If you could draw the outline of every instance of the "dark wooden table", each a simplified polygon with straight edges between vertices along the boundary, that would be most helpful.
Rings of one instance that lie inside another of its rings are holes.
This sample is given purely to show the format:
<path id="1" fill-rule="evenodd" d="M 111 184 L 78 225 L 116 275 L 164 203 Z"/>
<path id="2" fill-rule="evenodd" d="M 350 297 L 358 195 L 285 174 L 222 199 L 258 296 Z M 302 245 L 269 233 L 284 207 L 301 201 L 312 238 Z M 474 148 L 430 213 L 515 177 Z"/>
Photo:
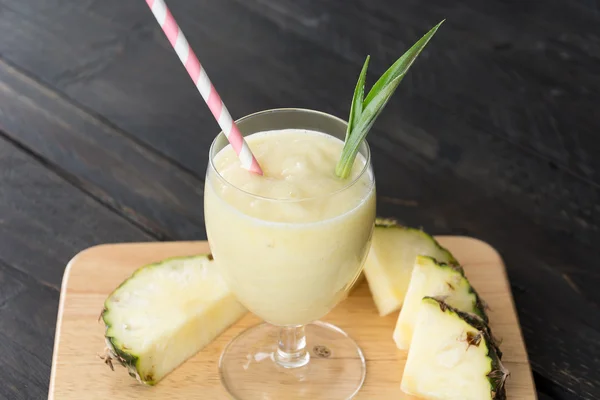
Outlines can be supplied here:
<path id="1" fill-rule="evenodd" d="M 378 213 L 437 234 L 474 235 L 496 247 L 505 259 L 541 399 L 600 399 L 600 110 L 600 2 L 596 0 L 427 0 L 170 0 L 170 6 L 234 117 L 269 108 L 302 107 L 319 109 L 346 118 L 355 80 L 366 54 L 372 55 L 368 84 L 436 22 L 448 19 L 415 65 L 369 136 L 378 183 Z M 43 399 L 47 394 L 59 290 L 65 264 L 80 250 L 104 242 L 204 239 L 203 210 L 203 183 L 209 144 L 219 129 L 143 0 L 0 0 L 0 399 Z"/>

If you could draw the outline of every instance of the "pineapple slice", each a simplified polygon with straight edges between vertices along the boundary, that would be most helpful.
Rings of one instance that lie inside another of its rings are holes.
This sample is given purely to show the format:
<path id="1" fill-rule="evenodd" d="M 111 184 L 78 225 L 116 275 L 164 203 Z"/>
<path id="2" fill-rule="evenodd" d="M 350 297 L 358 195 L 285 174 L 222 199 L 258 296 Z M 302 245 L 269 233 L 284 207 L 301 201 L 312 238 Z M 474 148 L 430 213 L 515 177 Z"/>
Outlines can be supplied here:
<path id="1" fill-rule="evenodd" d="M 447 304 L 458 309 L 458 310 L 477 314 L 487 323 L 487 317 L 484 304 L 470 284 L 461 267 L 455 264 L 438 263 L 434 258 L 425 256 L 417 256 L 410 280 L 409 286 L 396 326 L 393 337 L 399 349 L 407 350 L 411 342 L 414 324 L 424 296 L 442 297 Z"/>
<path id="2" fill-rule="evenodd" d="M 116 360 L 129 369 L 129 374 L 140 382 L 150 385 L 156 384 L 169 373 L 208 344 L 223 331 L 247 312 L 226 287 L 211 256 L 205 255 L 173 258 L 142 267 L 123 283 L 106 299 L 101 317 L 105 325 L 105 338 L 107 346 L 106 362 L 112 367 L 112 360 Z"/>
<path id="3" fill-rule="evenodd" d="M 457 263 L 449 251 L 440 246 L 434 238 L 421 230 L 398 225 L 395 221 L 388 219 L 376 218 L 371 247 L 364 268 L 364 273 L 380 316 L 384 316 L 398 310 L 402 306 L 409 283 L 416 256 L 421 255 L 431 256 L 442 262 L 448 262 Z"/>
<path id="4" fill-rule="evenodd" d="M 424 297 L 420 307 L 409 352 L 402 379 L 401 388 L 406 393 L 428 400 L 506 400 L 504 384 L 509 373 L 501 363 L 501 354 L 492 337 L 490 329 L 480 317 L 459 311 L 439 299 Z"/>

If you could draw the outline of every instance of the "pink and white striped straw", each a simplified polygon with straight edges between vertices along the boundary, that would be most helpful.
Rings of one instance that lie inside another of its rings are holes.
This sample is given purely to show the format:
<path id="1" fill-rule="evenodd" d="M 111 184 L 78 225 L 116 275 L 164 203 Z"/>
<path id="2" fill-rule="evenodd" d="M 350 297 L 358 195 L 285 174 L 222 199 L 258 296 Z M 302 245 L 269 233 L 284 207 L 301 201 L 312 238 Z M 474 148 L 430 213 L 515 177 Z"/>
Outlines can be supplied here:
<path id="1" fill-rule="evenodd" d="M 252 172 L 262 175 L 262 170 L 216 90 L 192 49 L 180 28 L 163 0 L 145 0 L 180 59 L 207 105 L 239 158 L 243 167 Z"/>

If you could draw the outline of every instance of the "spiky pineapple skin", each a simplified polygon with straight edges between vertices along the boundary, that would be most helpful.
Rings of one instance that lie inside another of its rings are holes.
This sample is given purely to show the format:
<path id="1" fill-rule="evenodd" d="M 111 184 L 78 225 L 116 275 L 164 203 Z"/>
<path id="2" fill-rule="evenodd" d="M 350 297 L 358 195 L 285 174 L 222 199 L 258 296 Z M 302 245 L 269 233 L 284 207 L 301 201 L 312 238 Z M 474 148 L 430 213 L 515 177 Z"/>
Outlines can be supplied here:
<path id="1" fill-rule="evenodd" d="M 399 241 L 398 246 L 405 246 L 406 251 L 410 251 L 411 246 L 402 241 L 416 240 L 430 248 L 427 255 L 434 254 L 439 258 L 453 264 L 459 264 L 451 253 L 437 242 L 434 237 L 419 229 L 405 226 L 390 218 L 377 217 L 375 221 L 375 227 L 370 251 L 363 270 L 380 316 L 385 316 L 401 308 L 408 286 L 414 260 L 405 265 L 401 263 L 393 265 L 394 271 L 383 270 L 382 265 L 390 265 L 385 262 L 381 263 L 378 256 L 384 253 L 377 251 L 377 243 L 379 235 L 386 235 L 393 232 L 398 232 Z M 398 280 L 396 275 L 404 276 Z M 387 275 L 388 271 L 392 274 Z"/>
<path id="2" fill-rule="evenodd" d="M 113 337 L 105 337 L 106 349 L 103 358 L 106 363 L 110 365 L 111 369 L 113 368 L 112 361 L 116 361 L 128 370 L 129 375 L 134 378 L 139 382 L 151 386 L 157 384 L 152 375 L 140 376 L 137 366 L 138 358 L 132 354 L 119 350 L 118 345 L 115 345 Z"/>
<path id="3" fill-rule="evenodd" d="M 391 218 L 377 217 L 375 221 L 375 227 L 377 228 L 398 229 L 417 234 L 430 241 L 436 248 L 444 253 L 448 260 L 447 263 L 450 264 L 455 265 L 462 270 L 458 262 L 449 250 L 444 247 L 432 236 L 427 233 L 421 229 L 416 228 L 407 226 L 401 224 L 395 219 Z"/>
<path id="4" fill-rule="evenodd" d="M 502 360 L 502 353 L 497 343 L 499 343 L 494 336 L 487 320 L 476 314 L 462 311 L 455 308 L 447 304 L 444 300 L 445 299 L 429 296 L 424 297 L 424 301 L 432 301 L 438 304 L 438 305 L 442 311 L 448 310 L 448 311 L 456 314 L 474 328 L 484 333 L 490 340 L 488 343 L 493 347 L 493 351 L 492 355 L 497 355 L 498 360 Z"/>
<path id="5" fill-rule="evenodd" d="M 489 318 L 486 311 L 487 311 L 488 307 L 484 300 L 479 295 L 473 285 L 471 285 L 468 279 L 463 268 L 457 261 L 451 262 L 443 262 L 429 256 L 419 256 L 426 259 L 427 259 L 436 264 L 441 268 L 445 268 L 456 271 L 461 274 L 468 284 L 469 289 L 469 293 L 473 296 L 474 302 L 472 310 L 474 314 L 481 318 L 486 324 L 489 323 Z M 428 296 L 431 297 L 436 297 L 434 296 Z"/>
<path id="6" fill-rule="evenodd" d="M 501 361 L 503 355 L 488 323 L 478 315 L 460 311 L 444 303 L 442 299 L 438 299 L 430 297 L 423 300 L 435 301 L 442 310 L 445 308 L 457 315 L 482 333 L 488 346 L 488 356 L 492 362 L 492 370 L 488 376 L 492 389 L 492 400 L 506 400 L 506 395 L 505 382 L 510 373 L 506 369 L 502 364 Z"/>
<path id="7" fill-rule="evenodd" d="M 138 365 L 139 357 L 120 349 L 124 346 L 114 337 L 109 336 L 105 334 L 106 354 L 109 363 L 113 360 L 117 362 L 128 370 L 130 376 L 134 377 L 139 382 L 151 386 L 157 383 L 152 376 L 141 376 L 138 372 Z M 109 302 L 111 298 L 123 288 L 130 280 L 135 278 L 137 274 L 148 269 L 159 267 L 172 260 L 183 259 L 187 258 L 191 259 L 192 257 L 173 257 L 143 266 L 137 269 L 126 279 L 117 286 L 109 295 L 105 301 L 103 309 L 101 313 L 101 318 L 105 326 L 105 332 L 108 332 L 112 326 L 110 319 L 110 306 Z"/>
<path id="8" fill-rule="evenodd" d="M 139 382 L 145 385 L 152 386 L 156 385 L 165 376 L 156 377 L 153 370 L 145 374 L 141 370 L 141 361 L 139 356 L 128 351 L 125 345 L 116 338 L 108 333 L 113 325 L 111 318 L 111 307 L 110 302 L 114 295 L 118 293 L 132 280 L 139 274 L 148 272 L 151 268 L 160 268 L 168 266 L 173 262 L 181 262 L 199 260 L 201 259 L 209 261 L 214 260 L 211 253 L 188 256 L 170 257 L 153 263 L 142 266 L 137 269 L 126 279 L 117 286 L 106 298 L 100 317 L 104 324 L 105 328 L 105 342 L 106 346 L 104 358 L 106 363 L 110 365 L 111 369 L 113 368 L 112 362 L 115 361 L 127 369 L 130 376 L 134 378 Z M 235 300 L 236 304 L 231 306 L 237 307 L 244 312 L 247 311 Z"/>
<path id="9" fill-rule="evenodd" d="M 466 276 L 462 267 L 455 263 L 446 263 L 437 261 L 434 257 L 418 255 L 415 261 L 406 295 L 393 334 L 394 341 L 399 349 L 405 350 L 409 348 L 415 321 L 423 296 L 443 296 L 448 303 L 462 310 L 475 313 L 487 322 L 488 318 L 481 300 Z"/>
<path id="10" fill-rule="evenodd" d="M 422 301 L 425 304 L 431 305 L 439 308 L 443 313 L 453 315 L 464 322 L 479 333 L 471 339 L 474 343 L 468 342 L 468 346 L 480 346 L 482 341 L 485 344 L 487 351 L 486 357 L 490 360 L 490 371 L 486 376 L 490 386 L 489 400 L 507 400 L 505 385 L 506 379 L 510 374 L 508 370 L 503 366 L 501 360 L 502 354 L 489 326 L 482 318 L 475 314 L 461 311 L 445 303 L 443 299 L 425 296 Z M 404 376 L 402 385 L 404 390 Z"/>

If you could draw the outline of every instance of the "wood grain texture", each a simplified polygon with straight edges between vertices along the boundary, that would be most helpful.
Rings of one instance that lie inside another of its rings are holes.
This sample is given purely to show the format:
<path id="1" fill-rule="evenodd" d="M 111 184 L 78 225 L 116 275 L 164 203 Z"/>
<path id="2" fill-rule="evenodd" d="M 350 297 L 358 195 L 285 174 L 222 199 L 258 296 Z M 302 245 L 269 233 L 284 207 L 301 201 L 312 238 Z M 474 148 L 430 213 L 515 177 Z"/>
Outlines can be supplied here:
<path id="1" fill-rule="evenodd" d="M 595 261 L 600 255 L 600 188 L 597 134 L 600 124 L 594 108 L 600 101 L 600 81 L 596 72 L 600 56 L 600 6 L 598 0 L 497 1 L 491 0 L 428 1 L 426 7 L 416 0 L 279 1 L 253 0 L 169 0 L 169 4 L 235 118 L 265 108 L 292 106 L 310 107 L 345 117 L 355 80 L 366 53 L 372 54 L 369 82 L 436 21 L 448 19 L 412 69 L 369 137 L 377 176 L 379 213 L 434 233 L 464 234 L 484 239 L 503 253 L 540 396 L 557 399 L 600 399 L 600 322 L 593 318 L 600 306 L 600 275 Z M 203 180 L 208 146 L 218 128 L 143 2 L 112 0 L 0 0 L 0 59 L 1 71 L 0 131 L 6 126 L 6 136 L 42 161 L 40 169 L 49 168 L 98 201 L 158 238 L 202 239 L 201 191 L 188 185 Z M 121 223 L 110 213 L 78 214 L 83 197 L 73 203 L 45 188 L 43 179 L 22 179 L 0 188 L 1 196 L 15 198 L 0 217 L 10 221 L 10 229 L 0 227 L 0 258 L 9 266 L 39 274 L 43 282 L 60 282 L 60 262 L 91 242 L 119 240 Z M 47 209 L 49 213 L 14 211 L 21 200 L 24 207 Z M 10 386 L 15 382 L 0 369 L 0 378 Z M 79 228 L 89 219 L 94 220 L 88 233 Z M 36 245 L 20 243 L 30 237 Z M 153 192 L 168 189 L 171 194 Z"/>
<path id="2" fill-rule="evenodd" d="M 33 151 L 67 179 L 154 236 L 164 239 L 183 237 L 204 237 L 201 201 L 203 185 L 202 181 L 182 170 L 167 159 L 137 143 L 122 132 L 80 109 L 59 95 L 0 60 L 0 125 L 7 136 Z"/>
<path id="3" fill-rule="evenodd" d="M 409 92 L 411 101 L 417 109 L 422 110 L 420 103 L 433 105 L 445 115 L 452 114 L 459 116 L 478 129 L 497 135 L 533 154 L 538 155 L 586 179 L 600 184 L 600 163 L 592 156 L 600 144 L 592 139 L 589 129 L 597 124 L 590 107 L 600 100 L 600 81 L 590 66 L 600 59 L 600 38 L 596 29 L 600 19 L 599 2 L 550 0 L 542 2 L 511 2 L 466 0 L 450 3 L 439 1 L 429 2 L 426 8 L 418 1 L 405 1 L 400 4 L 391 0 L 357 0 L 349 4 L 332 1 L 303 0 L 299 1 L 236 0 L 243 6 L 260 16 L 264 16 L 286 30 L 295 32 L 320 47 L 329 50 L 358 65 L 362 64 L 366 54 L 371 54 L 373 63 L 371 70 L 380 73 L 406 48 L 436 22 L 446 18 L 446 23 L 434 40 L 439 44 L 426 50 L 427 62 L 413 70 L 403 90 Z M 362 22 L 361 29 L 354 29 L 356 20 Z M 406 118 L 419 118 L 421 112 L 414 116 L 407 112 Z M 457 79 L 462 85 L 448 85 Z M 482 93 L 491 94 L 487 99 Z"/>
<path id="4" fill-rule="evenodd" d="M 48 369 L 50 368 L 53 342 L 53 329 L 55 325 L 59 295 L 59 291 L 56 287 L 42 284 L 32 277 L 7 265 L 0 261 L 0 354 L 0 368 L 2 372 L 3 383 L 0 387 L 0 399 L 13 400 L 21 400 L 40 399 L 44 398 L 49 381 Z"/>
<path id="5" fill-rule="evenodd" d="M 172 242 L 168 243 L 111 245 L 92 248 L 77 255 L 68 265 L 62 287 L 49 400 L 91 399 L 188 399 L 202 392 L 203 398 L 218 399 L 228 398 L 219 381 L 217 363 L 224 346 L 236 335 L 246 328 L 260 322 L 255 316 L 248 314 L 209 345 L 154 387 L 146 387 L 131 379 L 123 368 L 119 367 L 113 372 L 97 357 L 103 348 L 103 327 L 97 320 L 105 298 L 122 281 L 141 265 L 177 255 L 190 255 L 209 250 L 207 242 Z M 502 340 L 503 361 L 512 374 L 507 385 L 508 398 L 512 400 L 537 400 L 526 352 L 501 258 L 493 248 L 481 241 L 464 237 L 439 237 L 440 243 L 451 251 L 464 266 L 467 275 L 474 286 L 489 304 L 492 331 Z M 366 282 L 364 282 L 324 319 L 344 329 L 361 347 L 367 360 L 367 379 L 356 399 L 415 399 L 400 392 L 399 386 L 406 353 L 396 349 L 391 337 L 398 313 L 379 318 Z"/>
<path id="6" fill-rule="evenodd" d="M 117 216 L 47 169 L 33 157 L 27 154 L 0 136 L 0 355 L 0 399 L 15 400 L 43 399 L 47 394 L 60 282 L 65 263 L 77 252 L 92 245 L 111 241 L 124 242 L 152 240 L 147 235 L 126 221 Z"/>
<path id="7" fill-rule="evenodd" d="M 5 263 L 31 276 L 49 286 L 59 287 L 64 265 L 74 254 L 92 245 L 109 242 L 149 241 L 154 239 L 111 212 L 56 175 L 44 168 L 42 164 L 13 145 L 0 137 L 0 238 L 0 259 Z"/>

